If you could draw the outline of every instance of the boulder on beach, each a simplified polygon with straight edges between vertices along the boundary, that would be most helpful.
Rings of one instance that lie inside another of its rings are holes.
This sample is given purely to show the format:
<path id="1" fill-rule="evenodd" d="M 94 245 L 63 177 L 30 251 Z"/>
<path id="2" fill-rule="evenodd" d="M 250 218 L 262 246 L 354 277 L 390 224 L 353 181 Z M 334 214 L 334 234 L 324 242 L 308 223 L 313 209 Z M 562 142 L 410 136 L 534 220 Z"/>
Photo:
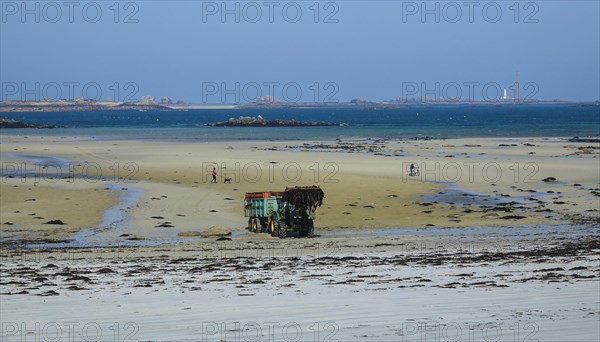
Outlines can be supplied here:
<path id="1" fill-rule="evenodd" d="M 185 231 L 183 232 L 179 232 L 177 235 L 181 237 L 192 237 L 201 236 L 202 232 L 198 231 Z"/>
<path id="2" fill-rule="evenodd" d="M 231 230 L 225 227 L 221 226 L 213 226 L 201 232 L 200 235 L 202 237 L 216 237 L 227 236 L 231 235 Z"/>

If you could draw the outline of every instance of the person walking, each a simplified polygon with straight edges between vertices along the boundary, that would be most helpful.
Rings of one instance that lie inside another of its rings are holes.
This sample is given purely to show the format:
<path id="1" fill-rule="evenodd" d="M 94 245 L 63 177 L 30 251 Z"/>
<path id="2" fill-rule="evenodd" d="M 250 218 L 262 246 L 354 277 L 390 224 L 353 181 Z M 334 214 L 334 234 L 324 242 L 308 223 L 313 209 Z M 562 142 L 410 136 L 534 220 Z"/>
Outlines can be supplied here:
<path id="1" fill-rule="evenodd" d="M 212 178 L 211 183 L 217 183 L 216 175 L 217 175 L 216 167 L 213 167 L 212 174 Z"/>

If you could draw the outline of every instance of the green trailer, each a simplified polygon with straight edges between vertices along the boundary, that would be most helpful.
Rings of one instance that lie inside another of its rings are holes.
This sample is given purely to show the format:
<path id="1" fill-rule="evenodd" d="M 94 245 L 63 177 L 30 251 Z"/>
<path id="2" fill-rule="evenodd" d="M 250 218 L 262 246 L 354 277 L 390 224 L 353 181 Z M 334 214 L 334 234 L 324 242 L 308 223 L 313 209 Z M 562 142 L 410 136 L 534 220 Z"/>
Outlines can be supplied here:
<path id="1" fill-rule="evenodd" d="M 284 238 L 289 235 L 296 232 L 301 236 L 306 237 L 314 237 L 314 222 L 316 209 L 321 205 L 324 198 L 324 193 L 318 186 L 309 186 L 307 187 L 289 187 L 283 192 L 247 192 L 244 201 L 244 207 L 245 215 L 248 219 L 248 229 L 255 233 L 267 232 L 274 236 Z"/>

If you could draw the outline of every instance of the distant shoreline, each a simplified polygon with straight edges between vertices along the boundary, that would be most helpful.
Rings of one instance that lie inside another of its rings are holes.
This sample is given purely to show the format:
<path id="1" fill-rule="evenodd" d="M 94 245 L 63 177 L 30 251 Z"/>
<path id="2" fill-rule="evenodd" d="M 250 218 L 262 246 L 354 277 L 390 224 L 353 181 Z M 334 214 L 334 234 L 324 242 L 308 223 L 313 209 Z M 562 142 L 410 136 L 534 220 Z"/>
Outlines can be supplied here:
<path id="1" fill-rule="evenodd" d="M 511 100 L 493 102 L 489 101 L 454 101 L 422 102 L 417 101 L 399 102 L 362 102 L 308 103 L 287 103 L 283 102 L 269 103 L 234 104 L 164 104 L 141 102 L 120 102 L 85 100 L 74 100 L 70 101 L 0 101 L 0 113 L 23 112 L 65 112 L 88 111 L 112 111 L 131 110 L 146 111 L 150 110 L 167 111 L 180 111 L 209 109 L 213 110 L 224 109 L 266 108 L 326 108 L 337 107 L 360 108 L 371 110 L 395 108 L 440 106 L 512 106 L 535 105 L 567 105 L 600 107 L 600 101 L 578 102 L 560 101 L 526 100 L 518 102 Z"/>

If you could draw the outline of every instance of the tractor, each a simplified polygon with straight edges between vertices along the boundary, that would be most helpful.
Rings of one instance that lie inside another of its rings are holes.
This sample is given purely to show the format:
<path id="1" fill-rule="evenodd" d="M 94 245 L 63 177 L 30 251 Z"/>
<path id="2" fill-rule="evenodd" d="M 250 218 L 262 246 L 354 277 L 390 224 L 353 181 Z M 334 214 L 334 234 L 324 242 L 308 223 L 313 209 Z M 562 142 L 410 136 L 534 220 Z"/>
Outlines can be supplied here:
<path id="1" fill-rule="evenodd" d="M 282 192 L 269 191 L 267 192 L 247 192 L 244 199 L 245 217 L 248 217 L 248 229 L 255 233 L 267 232 L 282 239 L 291 234 L 296 232 L 302 237 L 314 237 L 314 229 L 315 211 L 321 205 L 324 198 L 324 194 L 321 188 L 317 186 L 307 186 L 301 187 L 297 186 L 295 187 L 288 187 Z"/>

